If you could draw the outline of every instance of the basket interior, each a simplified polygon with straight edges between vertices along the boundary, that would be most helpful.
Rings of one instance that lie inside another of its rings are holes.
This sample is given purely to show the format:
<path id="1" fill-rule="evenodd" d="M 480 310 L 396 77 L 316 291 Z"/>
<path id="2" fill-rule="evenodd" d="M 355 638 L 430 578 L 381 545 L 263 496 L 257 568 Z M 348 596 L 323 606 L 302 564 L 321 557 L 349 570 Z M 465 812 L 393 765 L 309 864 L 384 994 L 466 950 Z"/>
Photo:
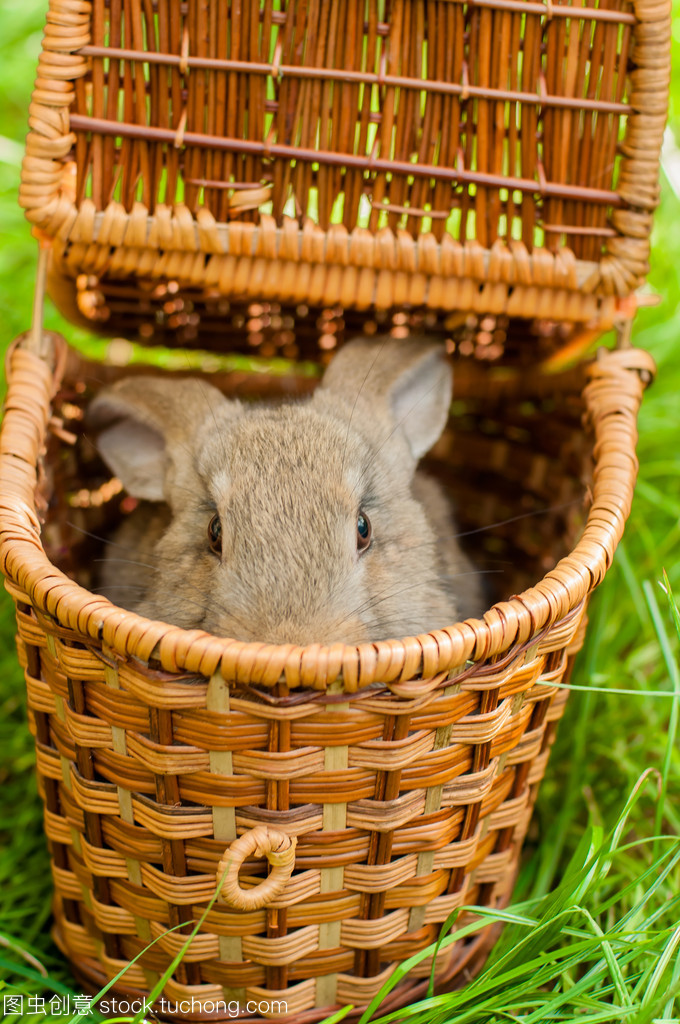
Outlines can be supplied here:
<path id="1" fill-rule="evenodd" d="M 471 331 L 464 327 L 450 357 L 454 366 L 454 401 L 447 431 L 424 461 L 425 468 L 442 482 L 453 502 L 462 543 L 483 575 L 488 601 L 504 600 L 537 582 L 572 547 L 585 517 L 587 486 L 591 463 L 590 440 L 582 428 L 580 389 L 583 380 L 580 368 L 558 374 L 505 364 L 497 369 L 486 365 L 486 350 L 494 344 L 493 331 Z M 122 366 L 89 363 L 75 356 L 54 410 L 77 440 L 72 446 L 54 438 L 45 498 L 47 522 L 42 536 L 49 556 L 61 568 L 88 589 L 96 590 L 104 541 L 132 505 L 111 477 L 83 428 L 82 415 L 87 404 L 102 385 L 128 373 L 166 373 L 171 371 L 142 365 Z M 336 347 L 337 337 L 328 332 L 328 322 L 321 320 L 314 336 L 292 336 L 308 357 L 305 363 L 264 362 L 255 358 L 231 357 L 232 369 L 210 372 L 210 380 L 228 394 L 246 400 L 288 401 L 309 394 L 331 352 L 326 347 L 329 338 Z M 392 332 L 407 331 L 407 327 L 391 325 Z"/>

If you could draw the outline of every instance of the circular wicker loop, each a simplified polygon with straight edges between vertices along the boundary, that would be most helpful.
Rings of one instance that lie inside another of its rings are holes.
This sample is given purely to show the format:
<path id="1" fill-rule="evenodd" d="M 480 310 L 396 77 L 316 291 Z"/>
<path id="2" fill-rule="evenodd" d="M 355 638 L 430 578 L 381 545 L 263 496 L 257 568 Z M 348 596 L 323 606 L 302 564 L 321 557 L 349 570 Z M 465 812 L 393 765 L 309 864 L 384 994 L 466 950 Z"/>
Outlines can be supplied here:
<path id="1" fill-rule="evenodd" d="M 227 903 L 238 910 L 255 910 L 267 905 L 282 892 L 294 868 L 297 839 L 275 828 L 259 825 L 244 834 L 227 848 L 218 866 L 216 883 L 221 884 L 221 895 Z M 243 863 L 252 853 L 259 857 L 266 856 L 272 868 L 268 878 L 252 889 L 244 890 L 239 886 L 238 873 Z"/>

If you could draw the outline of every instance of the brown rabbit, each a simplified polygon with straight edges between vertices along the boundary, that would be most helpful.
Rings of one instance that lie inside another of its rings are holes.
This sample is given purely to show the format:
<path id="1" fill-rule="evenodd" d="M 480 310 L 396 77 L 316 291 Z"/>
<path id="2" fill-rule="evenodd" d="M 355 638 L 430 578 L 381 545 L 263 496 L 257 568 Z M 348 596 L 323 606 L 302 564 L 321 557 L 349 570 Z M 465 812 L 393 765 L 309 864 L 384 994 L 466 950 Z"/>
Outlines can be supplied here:
<path id="1" fill-rule="evenodd" d="M 445 427 L 451 399 L 451 369 L 440 346 L 419 338 L 381 342 L 360 338 L 340 349 L 311 399 L 276 407 L 246 406 L 197 379 L 170 381 L 152 377 L 124 379 L 101 393 L 90 406 L 89 424 L 100 431 L 98 444 L 105 461 L 140 505 L 125 521 L 107 551 L 101 589 L 112 601 L 146 616 L 224 636 L 275 643 L 362 642 L 427 632 L 483 611 L 480 579 L 457 544 L 451 509 L 439 485 L 415 468 Z"/>

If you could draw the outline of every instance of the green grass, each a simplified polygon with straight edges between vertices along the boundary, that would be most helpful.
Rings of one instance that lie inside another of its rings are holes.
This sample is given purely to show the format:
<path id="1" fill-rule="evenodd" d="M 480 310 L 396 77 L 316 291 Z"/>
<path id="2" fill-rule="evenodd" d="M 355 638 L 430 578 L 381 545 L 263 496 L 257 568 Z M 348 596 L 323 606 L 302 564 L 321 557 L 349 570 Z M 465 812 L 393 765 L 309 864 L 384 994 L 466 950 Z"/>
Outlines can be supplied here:
<path id="1" fill-rule="evenodd" d="M 677 613 L 661 587 L 664 567 L 671 586 L 680 595 L 680 565 L 676 554 L 680 537 L 680 360 L 678 308 L 680 301 L 680 205 L 667 181 L 662 181 L 662 206 L 656 221 L 650 282 L 661 297 L 660 305 L 639 312 L 634 341 L 652 352 L 660 370 L 640 414 L 640 478 L 631 518 L 611 570 L 592 602 L 589 635 L 572 680 L 575 689 L 562 722 L 527 840 L 524 864 L 505 930 L 482 974 L 462 991 L 428 999 L 409 1010 L 409 1020 L 426 1024 L 500 1021 L 621 1021 L 643 1024 L 680 1020 L 679 898 L 680 854 L 679 752 L 677 738 L 679 679 Z M 0 605 L 0 835 L 0 975 L 14 992 L 39 998 L 80 992 L 49 936 L 49 867 L 34 776 L 33 742 L 27 730 L 22 678 L 14 658 L 12 608 L 5 598 Z M 18 163 L 44 8 L 43 2 L 1 0 L 0 79 L 3 101 L 0 155 L 0 346 L 29 325 L 36 248 L 16 202 Z M 53 309 L 47 309 L 47 325 L 82 340 L 85 335 L 66 326 Z M 676 75 L 672 91 L 672 117 L 676 129 L 680 88 Z M 23 1014 L 27 1021 L 47 1019 L 38 1009 Z M 674 49 L 680 44 L 680 15 L 675 20 Z"/>

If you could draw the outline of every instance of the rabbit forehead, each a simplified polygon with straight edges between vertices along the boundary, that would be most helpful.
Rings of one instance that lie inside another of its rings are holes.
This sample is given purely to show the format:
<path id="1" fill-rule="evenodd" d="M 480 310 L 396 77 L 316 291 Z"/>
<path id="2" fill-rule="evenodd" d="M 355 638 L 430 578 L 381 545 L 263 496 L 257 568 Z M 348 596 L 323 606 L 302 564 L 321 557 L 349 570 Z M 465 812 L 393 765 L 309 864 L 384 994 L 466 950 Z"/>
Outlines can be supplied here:
<path id="1" fill-rule="evenodd" d="M 371 460 L 370 448 L 344 421 L 320 414 L 308 405 L 300 404 L 265 410 L 252 410 L 237 421 L 228 433 L 211 439 L 204 446 L 199 463 L 200 474 L 209 485 L 218 504 L 239 494 L 264 492 L 276 503 L 277 496 L 288 504 L 291 494 L 299 495 L 299 501 L 306 505 L 313 494 L 326 494 L 335 502 L 351 495 L 358 503 Z"/>

